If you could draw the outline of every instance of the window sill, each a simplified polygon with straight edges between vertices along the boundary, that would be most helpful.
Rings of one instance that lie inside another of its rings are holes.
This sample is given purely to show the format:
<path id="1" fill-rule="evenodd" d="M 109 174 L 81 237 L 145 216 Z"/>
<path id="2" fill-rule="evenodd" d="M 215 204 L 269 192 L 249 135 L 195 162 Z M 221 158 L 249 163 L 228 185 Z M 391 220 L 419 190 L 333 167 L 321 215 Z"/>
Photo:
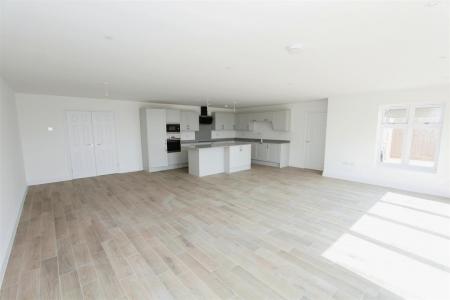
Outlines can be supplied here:
<path id="1" fill-rule="evenodd" d="M 383 162 L 379 162 L 377 166 L 384 168 L 390 168 L 400 170 L 418 172 L 425 173 L 429 173 L 434 174 L 432 173 L 437 173 L 437 166 L 429 167 L 418 166 L 410 165 L 399 164 Z"/>

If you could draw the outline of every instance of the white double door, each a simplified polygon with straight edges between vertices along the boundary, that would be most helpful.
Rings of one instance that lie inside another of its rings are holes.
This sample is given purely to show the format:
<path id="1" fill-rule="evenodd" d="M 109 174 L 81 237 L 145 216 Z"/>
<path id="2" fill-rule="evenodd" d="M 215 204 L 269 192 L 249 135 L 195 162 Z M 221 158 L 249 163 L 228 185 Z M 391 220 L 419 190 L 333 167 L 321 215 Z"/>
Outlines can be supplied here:
<path id="1" fill-rule="evenodd" d="M 71 111 L 67 113 L 68 130 L 70 149 L 70 153 L 72 165 L 72 174 L 73 178 L 79 178 L 110 174 L 117 172 L 117 160 L 114 115 L 112 112 L 93 112 Z"/>

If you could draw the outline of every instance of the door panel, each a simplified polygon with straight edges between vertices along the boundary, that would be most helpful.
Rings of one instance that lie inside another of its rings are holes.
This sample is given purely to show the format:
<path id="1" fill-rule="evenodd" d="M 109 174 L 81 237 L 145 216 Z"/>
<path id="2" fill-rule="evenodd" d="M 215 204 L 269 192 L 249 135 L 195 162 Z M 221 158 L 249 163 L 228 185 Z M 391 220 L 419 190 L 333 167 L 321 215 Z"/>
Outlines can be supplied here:
<path id="1" fill-rule="evenodd" d="M 197 112 L 191 112 L 190 117 L 190 130 L 193 131 L 199 131 L 199 116 Z"/>
<path id="2" fill-rule="evenodd" d="M 253 159 L 257 159 L 257 146 L 258 144 L 256 143 L 252 143 L 251 146 L 251 158 Z"/>
<path id="3" fill-rule="evenodd" d="M 268 161 L 271 162 L 276 163 L 280 163 L 280 144 L 268 144 L 269 146 L 269 152 L 268 150 L 269 156 Z"/>
<path id="4" fill-rule="evenodd" d="M 102 175 L 111 174 L 117 172 L 117 165 L 116 142 L 115 129 L 114 116 L 113 112 L 93 112 L 92 117 L 95 148 L 95 152 L 97 175 Z"/>
<path id="5" fill-rule="evenodd" d="M 266 161 L 268 160 L 268 144 L 263 143 L 259 143 L 258 145 L 257 143 L 256 152 L 257 160 Z"/>
<path id="6" fill-rule="evenodd" d="M 239 146 L 234 146 L 230 147 L 229 152 L 230 150 L 230 167 L 231 169 L 237 167 L 244 166 L 248 164 L 251 158 L 251 145 L 243 145 Z"/>
<path id="7" fill-rule="evenodd" d="M 168 165 L 168 161 L 166 133 L 166 119 L 165 110 L 161 109 L 149 109 L 146 111 L 147 117 L 147 130 L 149 167 L 152 168 L 164 167 Z M 183 113 L 182 111 L 182 123 L 183 121 Z"/>
<path id="8" fill-rule="evenodd" d="M 323 112 L 311 112 L 307 114 L 306 138 L 305 141 L 305 168 L 310 169 L 319 170 L 323 170 L 324 162 L 325 139 L 326 133 L 326 122 L 327 114 Z"/>
<path id="9" fill-rule="evenodd" d="M 198 131 L 199 129 L 199 122 L 198 113 L 191 111 L 182 111 L 181 114 L 181 131 Z"/>
<path id="10" fill-rule="evenodd" d="M 226 113 L 226 121 L 224 125 L 224 129 L 227 130 L 234 130 L 235 128 L 235 117 L 233 113 Z"/>
<path id="11" fill-rule="evenodd" d="M 67 112 L 67 117 L 70 151 L 72 166 L 72 178 L 81 178 L 85 177 L 96 176 L 96 166 L 94 150 L 94 141 L 92 131 L 92 116 L 91 112 Z"/>

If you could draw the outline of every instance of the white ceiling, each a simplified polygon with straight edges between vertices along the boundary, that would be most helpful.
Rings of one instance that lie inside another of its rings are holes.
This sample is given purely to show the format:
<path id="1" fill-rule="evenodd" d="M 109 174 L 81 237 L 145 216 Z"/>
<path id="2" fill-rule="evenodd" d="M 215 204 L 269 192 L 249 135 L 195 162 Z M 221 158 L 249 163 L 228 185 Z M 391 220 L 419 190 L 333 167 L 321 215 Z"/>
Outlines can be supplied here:
<path id="1" fill-rule="evenodd" d="M 240 106 L 283 103 L 324 98 L 335 94 L 429 86 L 450 83 L 449 41 L 450 37 L 450 1 L 275 1 L 116 1 L 110 0 L 6 1 L 2 0 L 1 73 L 17 92 L 24 92 L 89 97 L 104 97 L 105 91 L 104 82 L 108 82 L 109 98 L 188 104 L 201 104 L 207 97 L 214 103 L 231 103 L 236 100 Z M 297 54 L 288 54 L 286 46 L 300 42 L 304 48 Z"/>

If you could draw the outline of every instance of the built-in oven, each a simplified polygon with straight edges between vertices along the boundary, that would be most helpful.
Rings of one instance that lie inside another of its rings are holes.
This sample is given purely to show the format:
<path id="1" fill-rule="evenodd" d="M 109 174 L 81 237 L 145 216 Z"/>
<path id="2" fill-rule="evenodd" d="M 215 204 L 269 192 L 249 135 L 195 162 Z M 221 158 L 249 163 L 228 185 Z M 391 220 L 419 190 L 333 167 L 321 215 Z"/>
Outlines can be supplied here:
<path id="1" fill-rule="evenodd" d="M 180 124 L 166 124 L 166 132 L 169 133 L 180 133 Z"/>
<path id="2" fill-rule="evenodd" d="M 171 137 L 167 139 L 167 151 L 168 153 L 177 152 L 181 152 L 181 142 L 180 138 Z"/>

